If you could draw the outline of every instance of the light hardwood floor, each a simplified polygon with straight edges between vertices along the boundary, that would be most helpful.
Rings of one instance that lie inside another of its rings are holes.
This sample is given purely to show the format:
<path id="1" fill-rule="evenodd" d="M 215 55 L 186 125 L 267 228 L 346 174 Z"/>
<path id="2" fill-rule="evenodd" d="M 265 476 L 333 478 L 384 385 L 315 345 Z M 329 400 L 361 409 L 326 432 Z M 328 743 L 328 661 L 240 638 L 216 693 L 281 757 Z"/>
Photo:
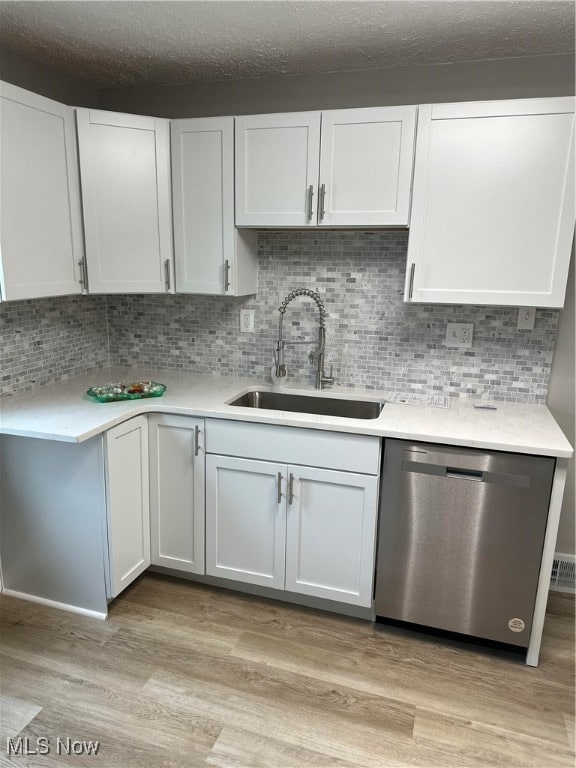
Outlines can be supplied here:
<path id="1" fill-rule="evenodd" d="M 367 766 L 534 766 L 540 768 L 574 766 L 574 598 L 551 593 L 539 668 L 527 668 L 520 657 L 360 621 L 147 573 L 114 602 L 107 622 L 72 615 L 10 598 L 2 597 L 0 764 L 13 766 L 93 766 L 97 768 L 193 768 L 197 766 L 280 768 Z M 48 756 L 8 756 L 6 739 L 26 736 L 31 749 L 39 736 L 50 738 L 53 751 Z M 56 738 L 101 741 L 98 756 L 75 757 L 54 753 Z"/>

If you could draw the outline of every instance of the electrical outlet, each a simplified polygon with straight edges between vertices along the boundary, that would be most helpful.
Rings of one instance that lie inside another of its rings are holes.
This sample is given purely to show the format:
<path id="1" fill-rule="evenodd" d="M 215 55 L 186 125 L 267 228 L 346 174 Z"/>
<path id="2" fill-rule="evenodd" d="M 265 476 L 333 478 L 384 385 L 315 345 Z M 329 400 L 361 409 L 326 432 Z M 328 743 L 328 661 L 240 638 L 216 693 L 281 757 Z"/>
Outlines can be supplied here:
<path id="1" fill-rule="evenodd" d="M 472 347 L 473 329 L 473 323 L 447 323 L 446 340 L 446 346 L 453 347 Z"/>
<path id="2" fill-rule="evenodd" d="M 523 330 L 530 330 L 534 329 L 535 323 L 536 307 L 520 307 L 518 317 L 517 328 Z"/>
<path id="3" fill-rule="evenodd" d="M 240 331 L 244 333 L 254 333 L 255 328 L 254 323 L 254 309 L 240 309 Z"/>

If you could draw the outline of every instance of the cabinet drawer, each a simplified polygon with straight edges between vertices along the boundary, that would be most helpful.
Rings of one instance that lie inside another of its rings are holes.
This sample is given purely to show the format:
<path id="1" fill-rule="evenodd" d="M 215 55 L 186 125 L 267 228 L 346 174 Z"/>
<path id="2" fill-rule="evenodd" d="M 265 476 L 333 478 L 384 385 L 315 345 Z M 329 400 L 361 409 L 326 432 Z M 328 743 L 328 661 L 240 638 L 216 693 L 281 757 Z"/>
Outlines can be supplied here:
<path id="1" fill-rule="evenodd" d="M 375 475 L 379 473 L 380 463 L 380 438 L 377 437 L 271 425 L 210 419 L 206 421 L 206 453 L 219 454 L 286 463 L 342 470 L 351 472 Z"/>

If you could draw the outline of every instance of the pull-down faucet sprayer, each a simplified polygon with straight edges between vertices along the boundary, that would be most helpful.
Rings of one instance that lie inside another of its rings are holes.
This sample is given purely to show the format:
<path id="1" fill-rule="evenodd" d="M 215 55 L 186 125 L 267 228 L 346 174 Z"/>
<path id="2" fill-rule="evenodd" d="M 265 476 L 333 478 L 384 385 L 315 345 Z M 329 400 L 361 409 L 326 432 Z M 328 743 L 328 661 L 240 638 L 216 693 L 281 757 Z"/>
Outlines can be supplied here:
<path id="1" fill-rule="evenodd" d="M 316 375 L 316 389 L 321 389 L 326 385 L 334 384 L 333 369 L 331 365 L 330 376 L 326 376 L 324 372 L 325 345 L 326 341 L 325 328 L 326 311 L 320 296 L 317 292 L 306 288 L 299 288 L 290 292 L 285 298 L 279 308 L 279 331 L 277 344 L 274 354 L 276 366 L 276 377 L 281 378 L 286 377 L 287 371 L 284 359 L 284 349 L 286 345 L 299 344 L 310 344 L 311 340 L 299 341 L 288 341 L 283 338 L 283 318 L 289 304 L 298 296 L 305 296 L 311 298 L 316 304 L 318 308 L 319 320 L 318 347 L 309 353 L 310 363 L 316 361 L 317 366 Z"/>

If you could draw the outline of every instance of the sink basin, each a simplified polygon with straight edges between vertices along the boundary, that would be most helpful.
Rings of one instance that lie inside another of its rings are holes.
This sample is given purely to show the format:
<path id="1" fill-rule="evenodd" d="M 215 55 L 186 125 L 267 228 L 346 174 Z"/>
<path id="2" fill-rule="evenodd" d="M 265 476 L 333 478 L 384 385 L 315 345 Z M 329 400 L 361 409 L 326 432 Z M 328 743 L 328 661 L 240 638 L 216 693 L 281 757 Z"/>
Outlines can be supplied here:
<path id="1" fill-rule="evenodd" d="M 253 391 L 244 394 L 229 403 L 229 405 L 263 409 L 279 410 L 292 412 L 333 416 L 360 419 L 374 419 L 379 417 L 385 403 L 337 398 L 331 398 L 266 391 Z"/>

